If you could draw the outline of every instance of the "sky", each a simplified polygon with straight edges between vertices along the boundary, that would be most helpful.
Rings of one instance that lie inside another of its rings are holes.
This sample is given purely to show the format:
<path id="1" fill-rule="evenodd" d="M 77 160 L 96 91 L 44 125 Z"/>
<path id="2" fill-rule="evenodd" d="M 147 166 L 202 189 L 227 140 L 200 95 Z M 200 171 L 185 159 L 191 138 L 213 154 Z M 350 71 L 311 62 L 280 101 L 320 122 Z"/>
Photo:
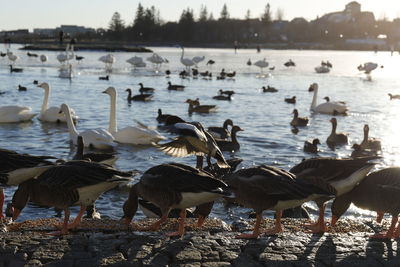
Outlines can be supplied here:
<path id="1" fill-rule="evenodd" d="M 162 19 L 166 21 L 178 21 L 183 8 L 191 7 L 197 16 L 202 5 L 206 6 L 209 12 L 213 12 L 214 18 L 218 18 L 224 2 L 232 18 L 244 18 L 246 11 L 250 10 L 252 17 L 259 17 L 268 2 L 274 15 L 278 7 L 284 11 L 284 18 L 289 20 L 295 17 L 303 17 L 309 20 L 330 12 L 341 11 L 350 0 L 232 0 L 116 0 L 69 0 L 65 1 L 53 0 L 11 0 L 1 6 L 0 13 L 0 31 L 5 30 L 43 28 L 54 28 L 62 24 L 75 25 L 97 28 L 106 28 L 114 12 L 120 12 L 122 19 L 128 24 L 132 24 L 139 1 L 145 7 L 155 6 L 160 12 Z M 385 17 L 392 19 L 400 16 L 400 0 L 359 0 L 362 11 L 372 11 L 377 19 Z"/>

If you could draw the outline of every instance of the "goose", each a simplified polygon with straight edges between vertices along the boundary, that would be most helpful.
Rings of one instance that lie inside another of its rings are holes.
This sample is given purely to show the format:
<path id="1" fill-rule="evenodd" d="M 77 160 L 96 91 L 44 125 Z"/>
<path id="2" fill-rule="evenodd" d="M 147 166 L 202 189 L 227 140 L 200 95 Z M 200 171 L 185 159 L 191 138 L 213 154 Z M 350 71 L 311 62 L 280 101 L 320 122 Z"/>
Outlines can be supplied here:
<path id="1" fill-rule="evenodd" d="M 10 73 L 14 73 L 13 72 L 19 73 L 23 72 L 23 69 L 21 68 L 15 68 L 11 65 L 9 65 L 10 71 Z"/>
<path id="2" fill-rule="evenodd" d="M 310 110 L 318 113 L 327 114 L 335 114 L 333 113 L 345 115 L 348 109 L 346 105 L 339 102 L 333 102 L 331 101 L 327 102 L 317 105 L 318 88 L 318 84 L 317 83 L 313 83 L 310 87 L 312 88 L 314 93 L 312 101 L 310 108 Z"/>
<path id="3" fill-rule="evenodd" d="M 189 70 L 191 69 L 189 68 L 195 65 L 195 63 L 192 59 L 186 58 L 184 58 L 184 48 L 185 47 L 181 46 L 182 52 L 180 59 L 181 64 L 182 64 Z"/>
<path id="4" fill-rule="evenodd" d="M 235 94 L 235 91 L 231 90 L 224 90 L 220 89 L 219 92 L 221 94 L 231 95 Z"/>
<path id="5" fill-rule="evenodd" d="M 146 64 L 141 57 L 139 57 L 135 56 L 125 61 L 127 62 L 135 67 L 135 68 L 146 67 Z"/>
<path id="6" fill-rule="evenodd" d="M 252 64 L 250 57 L 246 63 L 248 66 L 251 66 Z"/>
<path id="7" fill-rule="evenodd" d="M 400 227 L 396 225 L 400 209 L 399 205 L 400 187 L 400 168 L 396 167 L 390 167 L 371 173 L 364 179 L 350 192 L 341 196 L 336 198 L 332 204 L 331 208 L 332 212 L 332 218 L 331 225 L 335 226 L 338 220 L 346 211 L 352 203 L 359 208 L 377 212 L 378 214 L 388 213 L 392 215 L 391 224 L 387 232 L 378 233 L 371 236 L 368 238 L 379 239 L 385 239 L 398 238 L 400 235 Z"/>
<path id="8" fill-rule="evenodd" d="M 226 73 L 226 76 L 229 78 L 234 78 L 236 75 L 236 71 L 232 71 L 234 72 Z"/>
<path id="9" fill-rule="evenodd" d="M 100 149 L 113 149 L 116 145 L 114 138 L 111 133 L 103 129 L 87 130 L 80 132 L 77 131 L 72 119 L 70 107 L 66 104 L 61 104 L 60 112 L 64 113 L 66 117 L 70 140 L 74 145 L 77 145 L 78 136 L 81 135 L 85 141 L 85 147 Z"/>
<path id="10" fill-rule="evenodd" d="M 344 145 L 348 144 L 348 134 L 346 133 L 336 133 L 337 123 L 337 119 L 332 117 L 330 121 L 332 125 L 332 130 L 326 141 L 328 146 L 333 149 L 337 146 Z"/>
<path id="11" fill-rule="evenodd" d="M 23 86 L 19 85 L 18 86 L 18 91 L 27 91 L 27 88 Z"/>
<path id="12" fill-rule="evenodd" d="M 173 163 L 154 166 L 145 172 L 138 183 L 131 188 L 128 198 L 123 205 L 124 219 L 128 227 L 137 210 L 138 204 L 138 196 L 154 204 L 161 209 L 162 217 L 150 226 L 144 229 L 156 231 L 160 229 L 161 225 L 167 221 L 168 215 L 171 209 L 180 209 L 181 211 L 178 231 L 166 234 L 169 236 L 183 236 L 185 231 L 186 208 L 196 206 L 213 201 L 221 197 L 230 195 L 227 185 L 206 172 L 182 164 Z"/>
<path id="13" fill-rule="evenodd" d="M 307 126 L 309 119 L 306 117 L 299 117 L 298 114 L 298 110 L 296 109 L 294 109 L 292 113 L 293 114 L 293 118 L 291 122 L 290 123 L 291 126 Z"/>
<path id="14" fill-rule="evenodd" d="M 390 98 L 390 100 L 396 99 L 400 99 L 400 95 L 393 95 L 390 93 L 388 94 Z"/>
<path id="15" fill-rule="evenodd" d="M 226 119 L 224 122 L 222 127 L 208 127 L 207 131 L 215 138 L 222 139 L 227 139 L 231 134 L 228 128 L 229 125 L 233 127 L 233 121 L 230 119 Z"/>
<path id="16" fill-rule="evenodd" d="M 238 141 L 237 142 L 237 137 L 236 135 L 238 131 L 245 131 L 238 126 L 236 125 L 232 127 L 231 134 L 231 141 L 225 140 L 216 140 L 216 142 L 221 151 L 237 151 L 240 149 L 240 145 Z"/>
<path id="17" fill-rule="evenodd" d="M 99 80 L 107 80 L 108 82 L 109 78 L 109 75 L 105 75 L 107 76 L 101 76 L 100 75 Z"/>
<path id="18" fill-rule="evenodd" d="M 168 86 L 167 88 L 168 90 L 183 91 L 185 87 L 186 86 L 181 85 L 177 85 L 173 84 L 170 82 L 168 82 Z"/>
<path id="19" fill-rule="evenodd" d="M 266 58 L 262 59 L 264 60 L 259 60 L 254 63 L 253 65 L 254 65 L 260 68 L 261 72 L 262 73 L 263 73 L 263 69 L 269 66 L 269 64 L 266 60 Z"/>
<path id="20" fill-rule="evenodd" d="M 140 127 L 129 126 L 118 130 L 117 125 L 116 111 L 117 101 L 117 93 L 115 87 L 108 87 L 103 93 L 110 95 L 110 112 L 109 131 L 113 136 L 115 141 L 121 143 L 139 145 L 147 145 L 158 142 L 165 139 L 164 137 L 160 135 L 157 131 L 151 129 L 146 126 L 140 124 Z"/>
<path id="21" fill-rule="evenodd" d="M 211 59 L 207 61 L 206 65 L 211 65 L 211 67 L 214 63 L 215 65 L 215 61 Z"/>
<path id="22" fill-rule="evenodd" d="M 292 96 L 291 98 L 286 98 L 283 100 L 287 103 L 294 104 L 296 103 L 296 96 Z"/>
<path id="23" fill-rule="evenodd" d="M 217 108 L 216 105 L 200 105 L 198 99 L 194 100 L 188 99 L 184 102 L 189 104 L 188 112 L 191 113 L 195 112 L 198 113 L 206 113 L 215 112 Z"/>
<path id="24" fill-rule="evenodd" d="M 374 164 L 367 161 L 379 158 L 377 157 L 369 157 L 357 159 L 350 159 L 346 158 L 342 159 L 338 159 L 326 157 L 321 157 L 317 158 L 313 158 L 305 160 L 290 169 L 289 172 L 293 173 L 297 178 L 299 180 L 306 180 L 319 178 L 323 180 L 335 189 L 337 198 L 351 191 L 359 182 L 363 180 L 369 171 L 373 168 Z M 327 230 L 324 220 L 325 203 L 333 197 L 321 197 L 314 200 L 319 208 L 319 217 L 316 223 L 308 225 L 308 227 L 312 232 L 317 233 L 326 232 Z"/>
<path id="25" fill-rule="evenodd" d="M 231 95 L 229 94 L 224 94 L 220 93 L 222 92 L 221 88 L 219 91 L 219 95 L 213 96 L 212 98 L 216 100 L 222 100 L 231 101 L 232 99 Z"/>
<path id="26" fill-rule="evenodd" d="M 199 156 L 207 155 L 207 160 L 208 166 L 211 166 L 211 162 L 210 158 L 212 157 L 216 159 L 217 163 L 220 168 L 226 168 L 229 166 L 226 161 L 216 142 L 212 136 L 206 131 L 200 123 L 196 122 L 192 123 L 187 123 L 181 122 L 174 124 L 174 128 L 176 132 L 179 136 L 173 140 L 167 143 L 161 144 L 157 146 L 160 150 L 169 155 L 175 157 L 185 157 L 190 155 L 194 155 Z M 197 164 L 198 169 L 202 167 L 199 161 Z"/>
<path id="27" fill-rule="evenodd" d="M 262 88 L 263 92 L 270 92 L 272 93 L 277 92 L 279 91 L 275 88 L 268 85 L 267 88 L 264 86 Z"/>
<path id="28" fill-rule="evenodd" d="M 108 54 L 103 56 L 102 55 L 99 59 L 99 61 L 100 61 L 104 63 L 105 63 L 105 68 L 109 70 L 113 67 L 112 66 L 116 61 L 116 59 L 114 55 L 112 54 Z"/>
<path id="29" fill-rule="evenodd" d="M 199 72 L 200 76 L 204 77 L 208 77 L 210 73 L 209 71 L 204 71 L 206 72 Z"/>
<path id="30" fill-rule="evenodd" d="M 330 97 L 327 96 L 322 99 L 326 100 L 326 102 L 330 102 Z M 346 105 L 346 102 L 342 101 L 337 101 L 335 102 L 343 105 Z"/>
<path id="31" fill-rule="evenodd" d="M 184 70 L 180 72 L 179 73 L 180 78 L 184 79 L 191 74 L 188 73 L 190 72 L 188 72 L 185 70 Z"/>
<path id="32" fill-rule="evenodd" d="M 254 229 L 251 234 L 241 234 L 235 238 L 258 238 L 262 231 L 268 235 L 276 234 L 283 231 L 281 223 L 282 210 L 298 206 L 307 201 L 312 200 L 320 196 L 331 196 L 335 194 L 335 190 L 322 180 L 315 178 L 313 182 L 303 179 L 297 179 L 294 174 L 272 166 L 262 165 L 239 170 L 223 178 L 235 195 L 235 201 L 244 206 L 255 210 L 256 214 L 256 221 Z M 262 218 L 262 212 L 265 210 L 275 210 L 276 214 L 275 227 L 264 231 L 259 230 Z"/>
<path id="33" fill-rule="evenodd" d="M 321 144 L 319 139 L 317 138 L 316 138 L 311 141 L 313 142 L 307 141 L 305 141 L 304 144 L 303 150 L 304 152 L 313 153 L 318 153 L 318 146 L 316 146 Z"/>
<path id="34" fill-rule="evenodd" d="M 284 65 L 286 67 L 295 67 L 296 65 L 290 58 L 289 61 L 285 62 Z"/>
<path id="35" fill-rule="evenodd" d="M 377 151 L 381 150 L 381 141 L 375 138 L 369 138 L 368 136 L 369 132 L 369 128 L 368 124 L 365 124 L 363 129 L 364 133 L 364 137 L 360 145 L 360 148 L 363 150 L 369 149 L 372 150 Z"/>
<path id="36" fill-rule="evenodd" d="M 192 68 L 192 74 L 193 78 L 198 78 L 196 77 L 200 74 L 199 73 L 198 69 L 194 68 Z"/>
<path id="37" fill-rule="evenodd" d="M 43 63 L 48 61 L 48 57 L 46 55 L 42 54 L 41 56 L 40 54 L 40 61 Z"/>
<path id="38" fill-rule="evenodd" d="M 163 114 L 161 109 L 158 109 L 158 114 L 157 118 L 156 118 L 159 123 L 165 123 L 166 119 L 170 116 L 172 115 L 168 114 Z"/>
<path id="39" fill-rule="evenodd" d="M 35 156 L 27 154 L 21 154 L 11 150 L 4 149 L 0 149 L 0 219 L 4 218 L 3 217 L 4 194 L 2 186 L 16 186 L 23 182 L 27 180 L 35 177 L 39 175 L 54 164 L 48 160 L 55 158 L 48 156 Z"/>
<path id="40" fill-rule="evenodd" d="M 44 82 L 37 86 L 38 87 L 44 89 L 44 96 L 42 105 L 38 120 L 45 122 L 60 123 L 60 122 L 64 123 L 68 122 L 65 115 L 60 113 L 60 107 L 48 107 L 49 97 L 50 99 L 51 90 L 50 86 L 48 83 Z M 76 114 L 74 110 L 70 108 L 71 117 L 73 121 L 75 124 L 79 117 Z"/>
<path id="41" fill-rule="evenodd" d="M 79 62 L 85 58 L 86 57 L 75 55 L 75 60 L 77 60 Z"/>
<path id="42" fill-rule="evenodd" d="M 152 93 L 156 90 L 154 88 L 148 87 L 144 87 L 142 83 L 137 84 L 140 86 L 139 92 L 142 93 Z"/>
<path id="43" fill-rule="evenodd" d="M 27 53 L 28 57 L 36 57 L 34 58 L 38 57 L 38 54 L 32 53 L 31 53 L 28 51 Z"/>
<path id="44" fill-rule="evenodd" d="M 152 94 L 148 94 L 140 93 L 142 94 L 132 96 L 132 91 L 129 87 L 128 89 L 124 90 L 129 93 L 128 94 L 127 98 L 128 102 L 133 101 L 142 101 L 146 102 L 147 101 L 151 101 L 153 97 L 153 95 Z"/>
<path id="45" fill-rule="evenodd" d="M 363 150 L 359 144 L 353 144 L 352 146 L 353 152 L 352 150 L 351 157 L 353 158 L 357 158 L 371 156 L 375 156 L 377 155 L 377 151 L 371 150 Z"/>
<path id="46" fill-rule="evenodd" d="M 77 149 L 76 153 L 73 158 L 73 160 L 88 160 L 94 162 L 96 162 L 109 165 L 113 165 L 118 158 L 113 154 L 115 153 L 83 153 L 84 151 L 84 141 L 82 136 L 78 136 L 77 139 Z"/>
<path id="47" fill-rule="evenodd" d="M 330 72 L 330 68 L 326 66 L 322 65 L 320 66 L 318 66 L 314 68 L 315 72 L 318 73 L 328 73 Z"/>
<path id="48" fill-rule="evenodd" d="M 37 115 L 36 113 L 32 113 L 32 109 L 29 107 L 17 105 L 9 105 L 7 106 L 0 106 L 0 123 L 6 123 L 25 122 L 30 121 L 34 118 L 33 117 Z"/>
<path id="49" fill-rule="evenodd" d="M 68 229 L 76 228 L 79 224 L 87 206 L 93 205 L 97 198 L 103 193 L 117 186 L 117 185 L 131 181 L 131 173 L 119 171 L 108 165 L 86 161 L 69 161 L 62 164 L 59 164 L 48 169 L 35 179 L 31 179 L 21 184 L 14 194 L 12 202 L 13 208 L 13 220 L 16 220 L 23 209 L 27 205 L 28 200 L 40 205 L 54 207 L 64 210 L 64 220 L 60 231 L 49 234 L 53 235 L 61 235 L 68 234 Z M 70 211 L 69 206 L 80 206 L 80 211 L 73 223 L 69 224 Z"/>

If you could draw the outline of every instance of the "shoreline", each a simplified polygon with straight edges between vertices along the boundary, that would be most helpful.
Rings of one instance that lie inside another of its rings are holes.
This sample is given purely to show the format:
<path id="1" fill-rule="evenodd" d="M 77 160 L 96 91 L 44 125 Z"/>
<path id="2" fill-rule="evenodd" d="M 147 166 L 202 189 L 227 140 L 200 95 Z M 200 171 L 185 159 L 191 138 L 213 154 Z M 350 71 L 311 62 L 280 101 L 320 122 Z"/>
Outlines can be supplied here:
<path id="1" fill-rule="evenodd" d="M 150 232 L 124 231 L 117 229 L 107 232 L 94 229 L 90 231 L 82 230 L 63 236 L 50 236 L 43 233 L 49 229 L 45 227 L 34 231 L 28 229 L 1 233 L 0 250 L 0 266 L 38 265 L 47 264 L 54 266 L 167 266 L 203 266 L 207 267 L 220 266 L 348 266 L 385 266 L 389 265 L 396 266 L 400 261 L 400 257 L 396 241 L 368 239 L 372 232 L 360 226 L 374 224 L 367 221 L 351 220 L 347 219 L 339 221 L 343 227 L 354 231 L 319 234 L 313 234 L 291 229 L 290 224 L 300 225 L 303 221 L 296 219 L 285 219 L 284 224 L 287 228 L 284 232 L 277 235 L 263 236 L 256 240 L 244 240 L 235 238 L 242 230 L 229 231 L 222 225 L 217 225 L 218 220 L 212 219 L 207 219 L 205 228 L 194 231 L 190 230 L 181 238 L 170 238 L 165 236 L 165 232 L 169 232 L 173 228 L 159 232 Z M 144 219 L 133 223 L 142 225 L 154 221 L 149 219 Z M 95 222 L 109 225 L 112 220 L 102 219 Z M 174 222 L 169 227 L 176 227 L 177 220 L 170 220 Z M 273 220 L 267 219 L 265 223 L 270 224 Z M 188 220 L 188 224 L 192 224 L 196 220 Z M 385 220 L 384 224 L 386 228 L 389 221 Z M 245 220 L 251 224 L 253 220 Z"/>

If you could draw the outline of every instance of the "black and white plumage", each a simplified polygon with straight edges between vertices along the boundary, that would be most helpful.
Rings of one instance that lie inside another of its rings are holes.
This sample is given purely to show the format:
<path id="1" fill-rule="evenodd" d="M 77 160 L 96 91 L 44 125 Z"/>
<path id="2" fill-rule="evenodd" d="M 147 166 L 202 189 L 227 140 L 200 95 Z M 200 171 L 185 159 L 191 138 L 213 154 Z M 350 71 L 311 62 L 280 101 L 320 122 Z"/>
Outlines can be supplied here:
<path id="1" fill-rule="evenodd" d="M 10 71 L 10 73 L 16 72 L 17 73 L 23 72 L 23 69 L 21 68 L 15 68 L 11 65 L 9 65 Z"/>
<path id="2" fill-rule="evenodd" d="M 209 167 L 211 164 L 210 157 L 215 158 L 219 167 L 224 168 L 228 166 L 223 155 L 215 141 L 213 137 L 206 131 L 204 129 L 200 123 L 195 122 L 193 123 L 178 123 L 174 124 L 174 128 L 179 136 L 172 141 L 164 144 L 159 144 L 157 147 L 167 154 L 176 157 L 185 157 L 191 155 L 202 156 L 207 155 L 207 160 Z"/>
<path id="3" fill-rule="evenodd" d="M 158 114 L 157 118 L 156 118 L 159 123 L 165 123 L 166 119 L 170 116 L 172 115 L 168 114 L 163 114 L 161 109 L 158 109 Z"/>
<path id="4" fill-rule="evenodd" d="M 320 145 L 321 144 L 319 139 L 318 138 L 314 138 L 312 142 L 308 141 L 305 141 L 304 144 L 303 150 L 304 152 L 313 153 L 318 153 L 318 145 Z"/>
<path id="5" fill-rule="evenodd" d="M 108 82 L 109 78 L 109 75 L 105 75 L 107 76 L 101 76 L 100 75 L 99 80 L 107 80 Z"/>
<path id="6" fill-rule="evenodd" d="M 145 87 L 144 88 L 143 83 L 139 83 L 138 85 L 140 86 L 139 91 L 141 93 L 152 93 L 156 90 L 153 88 L 149 87 Z"/>
<path id="7" fill-rule="evenodd" d="M 260 234 L 260 226 L 263 210 L 276 210 L 276 220 L 275 227 L 265 232 L 268 234 L 274 234 L 282 231 L 280 220 L 282 214 L 282 210 L 298 206 L 305 202 L 313 199 L 319 196 L 331 196 L 335 194 L 335 190 L 322 180 L 318 179 L 311 181 L 296 179 L 295 175 L 287 171 L 271 166 L 262 165 L 254 167 L 239 170 L 232 174 L 225 176 L 224 180 L 230 187 L 235 196 L 235 200 L 240 204 L 246 207 L 254 209 L 257 215 L 256 225 L 252 234 L 241 234 L 238 238 L 257 238 Z"/>
<path id="8" fill-rule="evenodd" d="M 37 179 L 32 179 L 20 184 L 13 197 L 13 220 L 16 219 L 29 200 L 40 205 L 54 207 L 65 210 L 65 217 L 61 232 L 56 234 L 67 234 L 69 228 L 73 228 L 79 225 L 81 218 L 86 210 L 86 207 L 92 205 L 100 195 L 106 191 L 111 189 L 121 183 L 125 183 L 131 180 L 131 173 L 119 171 L 108 165 L 86 161 L 69 161 L 50 168 L 37 177 Z M 78 205 L 81 207 L 79 214 L 72 224 L 68 225 L 69 217 L 69 207 Z"/>
<path id="9" fill-rule="evenodd" d="M 97 162 L 110 165 L 113 165 L 118 158 L 113 154 L 115 153 L 83 153 L 84 151 L 84 141 L 82 136 L 78 136 L 77 141 L 77 151 L 74 157 L 73 156 L 73 160 L 88 160 L 93 162 Z"/>
<path id="10" fill-rule="evenodd" d="M 293 114 L 293 118 L 291 122 L 290 121 L 290 125 L 295 127 L 300 126 L 307 126 L 309 119 L 306 117 L 299 117 L 298 110 L 296 109 L 294 109 L 292 113 Z"/>
<path id="11" fill-rule="evenodd" d="M 230 136 L 230 132 L 228 129 L 229 124 L 232 128 L 233 126 L 233 121 L 230 119 L 226 119 L 224 122 L 222 127 L 215 127 L 217 126 L 208 127 L 208 131 L 214 138 L 225 139 L 229 138 Z"/>
<path id="12" fill-rule="evenodd" d="M 168 82 L 168 86 L 167 88 L 168 90 L 183 91 L 185 87 L 186 86 L 173 84 L 170 82 Z"/>
<path id="13" fill-rule="evenodd" d="M 141 93 L 137 95 L 132 96 L 132 91 L 129 87 L 128 89 L 124 90 L 129 93 L 128 94 L 127 98 L 128 102 L 133 101 L 144 101 L 142 102 L 151 101 L 153 97 L 153 95 L 151 94 L 147 94 Z"/>
<path id="14" fill-rule="evenodd" d="M 197 206 L 202 204 L 211 202 L 221 197 L 230 195 L 227 185 L 223 182 L 215 178 L 207 172 L 182 164 L 173 163 L 154 166 L 145 172 L 138 183 L 131 188 L 128 200 L 124 204 L 123 208 L 125 221 L 128 225 L 136 213 L 138 205 L 138 196 L 156 205 L 161 210 L 162 218 L 147 229 L 158 230 L 166 220 L 171 209 L 181 209 L 181 217 L 179 229 L 176 233 L 169 234 L 182 236 L 184 233 L 184 219 L 186 216 L 185 208 Z"/>
<path id="15" fill-rule="evenodd" d="M 238 126 L 236 125 L 232 127 L 231 134 L 231 140 L 216 140 L 216 142 L 221 151 L 228 151 L 232 152 L 233 151 L 237 151 L 240 149 L 240 145 L 237 139 L 237 132 L 241 131 L 245 131 Z"/>

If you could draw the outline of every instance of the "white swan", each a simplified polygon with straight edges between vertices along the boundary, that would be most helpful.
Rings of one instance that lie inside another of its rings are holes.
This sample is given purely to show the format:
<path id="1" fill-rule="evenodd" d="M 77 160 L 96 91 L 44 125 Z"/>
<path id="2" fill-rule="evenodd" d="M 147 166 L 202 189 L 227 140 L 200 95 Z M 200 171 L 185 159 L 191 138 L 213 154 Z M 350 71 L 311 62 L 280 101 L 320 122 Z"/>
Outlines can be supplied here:
<path id="1" fill-rule="evenodd" d="M 102 56 L 99 58 L 99 62 L 100 61 L 106 64 L 105 65 L 105 66 L 107 70 L 111 70 L 112 68 L 112 63 L 113 65 L 116 61 L 116 60 L 115 56 L 111 54 L 107 54 L 107 55 Z"/>
<path id="2" fill-rule="evenodd" d="M 52 106 L 54 107 L 48 107 L 49 97 L 50 97 L 51 89 L 48 83 L 44 82 L 37 86 L 39 87 L 43 89 L 44 89 L 44 97 L 40 113 L 38 119 L 43 122 L 58 122 L 56 123 L 63 122 L 63 123 L 67 122 L 66 117 L 64 114 L 60 113 L 60 108 L 58 107 Z M 70 108 L 71 116 L 75 123 L 78 118 L 76 115 L 74 110 Z"/>
<path id="3" fill-rule="evenodd" d="M 32 109 L 29 107 L 22 106 L 16 105 L 11 105 L 7 106 L 0 106 L 0 123 L 6 123 L 23 122 L 32 120 L 33 117 L 37 115 L 36 113 L 32 113 Z"/>
<path id="4" fill-rule="evenodd" d="M 7 54 L 9 61 L 12 61 L 12 63 L 16 63 L 14 62 L 16 61 L 20 58 L 18 56 L 13 54 L 13 52 L 9 51 L 7 51 Z"/>
<path id="5" fill-rule="evenodd" d="M 181 47 L 182 51 L 181 58 L 180 57 L 180 62 L 188 69 L 192 66 L 196 65 L 195 64 L 195 63 L 192 59 L 186 58 L 184 58 L 184 47 Z"/>
<path id="6" fill-rule="evenodd" d="M 47 61 L 48 61 L 48 57 L 46 55 L 42 54 L 41 56 L 40 54 L 40 61 L 43 63 Z"/>
<path id="7" fill-rule="evenodd" d="M 147 126 L 140 124 L 140 127 L 129 126 L 118 130 L 117 127 L 116 109 L 116 105 L 117 93 L 115 87 L 108 87 L 103 93 L 107 94 L 111 97 L 110 110 L 110 114 L 109 131 L 114 137 L 116 142 L 129 144 L 133 144 L 137 145 L 142 144 L 142 145 L 156 143 L 161 140 L 166 139 L 156 131 L 148 128 Z"/>
<path id="8" fill-rule="evenodd" d="M 262 59 L 264 60 L 259 60 L 252 64 L 260 68 L 261 70 L 261 74 L 263 71 L 263 69 L 269 66 L 269 64 L 266 60 L 266 58 Z"/>
<path id="9" fill-rule="evenodd" d="M 69 60 L 74 58 L 74 56 L 73 45 L 72 47 L 68 44 L 66 47 L 66 48 L 65 52 L 63 52 L 57 55 L 57 60 L 62 64 Z"/>
<path id="10" fill-rule="evenodd" d="M 59 69 L 59 78 L 64 78 L 69 79 L 73 78 L 74 74 L 73 73 L 72 64 L 68 63 L 70 64 L 65 65 L 61 65 L 63 66 Z"/>
<path id="11" fill-rule="evenodd" d="M 135 67 L 135 68 L 140 67 L 146 67 L 146 64 L 141 57 L 136 56 L 132 57 L 125 61 L 127 62 Z"/>
<path id="12" fill-rule="evenodd" d="M 196 56 L 192 58 L 192 60 L 196 65 L 201 62 L 205 60 L 205 56 Z"/>
<path id="13" fill-rule="evenodd" d="M 369 74 L 378 67 L 378 64 L 376 63 L 371 62 L 367 62 L 362 65 L 358 66 L 358 70 L 360 71 L 364 71 L 367 74 Z"/>
<path id="14" fill-rule="evenodd" d="M 77 145 L 77 139 L 78 135 L 81 135 L 85 141 L 85 146 L 87 147 L 101 149 L 112 149 L 117 145 L 114 141 L 114 137 L 106 130 L 102 129 L 91 130 L 87 130 L 80 132 L 77 131 L 72 119 L 70 108 L 67 104 L 62 104 L 60 110 L 65 114 L 69 131 L 70 139 L 74 145 Z"/>
<path id="15" fill-rule="evenodd" d="M 346 105 L 342 102 L 326 102 L 318 105 L 317 107 L 316 103 L 317 101 L 318 87 L 318 83 L 314 83 L 310 86 L 313 88 L 314 92 L 313 99 L 311 105 L 310 110 L 318 113 L 327 114 L 345 114 L 348 109 Z"/>

